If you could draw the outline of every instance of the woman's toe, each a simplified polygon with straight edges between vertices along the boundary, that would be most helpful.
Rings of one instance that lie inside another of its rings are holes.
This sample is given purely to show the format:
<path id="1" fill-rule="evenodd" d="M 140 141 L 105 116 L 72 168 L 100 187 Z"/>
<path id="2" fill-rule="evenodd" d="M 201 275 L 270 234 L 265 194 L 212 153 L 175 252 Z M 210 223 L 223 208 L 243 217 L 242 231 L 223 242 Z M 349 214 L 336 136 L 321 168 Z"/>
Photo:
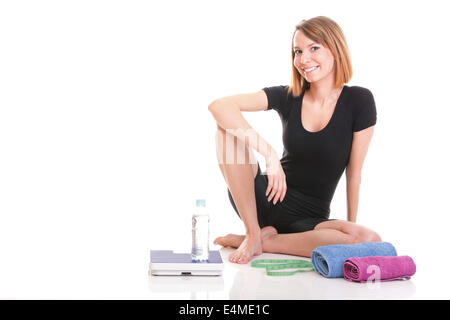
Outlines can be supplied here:
<path id="1" fill-rule="evenodd" d="M 243 264 L 245 264 L 250 260 L 246 257 L 241 257 L 238 259 L 238 263 Z"/>

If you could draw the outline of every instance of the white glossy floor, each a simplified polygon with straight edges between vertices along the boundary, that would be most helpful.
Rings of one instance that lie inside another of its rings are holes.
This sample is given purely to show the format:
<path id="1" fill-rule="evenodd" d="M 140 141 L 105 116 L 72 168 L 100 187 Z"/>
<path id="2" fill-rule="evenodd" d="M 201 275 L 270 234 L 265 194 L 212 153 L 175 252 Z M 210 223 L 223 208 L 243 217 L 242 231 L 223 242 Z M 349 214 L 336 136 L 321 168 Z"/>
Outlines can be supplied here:
<path id="1" fill-rule="evenodd" d="M 245 265 L 230 264 L 227 260 L 227 256 L 233 249 L 221 248 L 221 254 L 225 261 L 224 275 L 220 277 L 172 277 L 150 276 L 148 281 L 151 299 L 164 299 L 168 298 L 183 299 L 302 299 L 417 299 L 438 298 L 436 294 L 429 295 L 425 292 L 418 292 L 417 284 L 422 282 L 420 273 L 416 274 L 411 280 L 406 280 L 369 284 L 352 283 L 342 279 L 326 279 L 314 271 L 296 274 L 292 276 L 282 277 L 267 276 L 264 270 L 252 268 L 249 264 Z M 286 255 L 264 254 L 257 258 L 299 258 Z"/>
<path id="2" fill-rule="evenodd" d="M 417 266 L 417 273 L 409 280 L 369 284 L 350 283 L 342 279 L 327 279 L 315 272 L 300 273 L 286 277 L 273 277 L 265 275 L 264 270 L 253 268 L 249 265 L 230 264 L 226 259 L 232 249 L 224 248 L 220 249 L 225 264 L 222 276 L 212 277 L 150 276 L 149 271 L 149 256 L 148 249 L 126 246 L 121 247 L 117 246 L 112 250 L 95 246 L 91 248 L 83 247 L 82 253 L 72 250 L 56 252 L 36 251 L 10 253 L 0 268 L 0 299 L 172 299 L 290 299 L 448 299 L 450 295 L 448 292 L 449 282 L 437 265 L 441 265 L 444 271 L 449 261 L 440 260 L 436 254 L 424 255 L 412 254 Z M 283 258 L 291 256 L 268 254 L 263 254 L 257 258 Z"/>

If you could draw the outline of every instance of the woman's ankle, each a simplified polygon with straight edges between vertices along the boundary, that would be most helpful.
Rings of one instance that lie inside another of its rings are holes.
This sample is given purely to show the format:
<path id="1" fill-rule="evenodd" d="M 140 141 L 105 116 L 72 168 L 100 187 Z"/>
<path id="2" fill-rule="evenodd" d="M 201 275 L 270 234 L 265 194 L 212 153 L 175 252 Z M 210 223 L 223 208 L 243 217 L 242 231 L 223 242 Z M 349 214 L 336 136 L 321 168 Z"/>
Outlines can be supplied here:
<path id="1" fill-rule="evenodd" d="M 260 239 L 261 237 L 261 229 L 259 227 L 256 229 L 246 230 L 246 238 L 253 239 Z"/>

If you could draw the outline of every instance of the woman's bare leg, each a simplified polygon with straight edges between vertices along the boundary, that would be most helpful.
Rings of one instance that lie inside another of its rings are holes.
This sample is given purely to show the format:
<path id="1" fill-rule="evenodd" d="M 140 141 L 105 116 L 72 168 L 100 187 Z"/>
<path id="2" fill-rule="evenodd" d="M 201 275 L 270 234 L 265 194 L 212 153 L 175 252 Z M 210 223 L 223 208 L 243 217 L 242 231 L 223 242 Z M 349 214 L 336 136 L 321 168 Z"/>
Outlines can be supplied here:
<path id="1" fill-rule="evenodd" d="M 283 234 L 273 234 L 265 239 L 263 243 L 263 248 L 264 252 L 291 254 L 306 257 L 311 257 L 311 253 L 316 247 L 337 244 L 350 244 L 368 242 L 380 242 L 381 238 L 377 233 L 363 226 L 351 222 L 340 220 L 324 221 L 317 225 L 314 230 L 299 233 Z"/>
<path id="2" fill-rule="evenodd" d="M 278 234 L 274 228 L 270 227 L 263 228 L 262 242 L 263 252 L 294 255 L 306 257 L 310 257 L 312 252 L 316 247 L 320 246 L 336 244 L 349 244 L 367 242 L 377 242 L 381 241 L 380 236 L 375 232 L 363 226 L 346 221 L 337 220 L 323 222 L 317 225 L 314 230 L 298 233 Z M 217 239 L 218 243 L 224 246 L 235 246 L 239 245 L 239 240 L 242 240 L 242 236 L 231 234 Z M 269 228 L 272 228 L 267 231 L 264 231 Z"/>
<path id="3" fill-rule="evenodd" d="M 325 221 L 316 225 L 314 230 L 328 229 L 332 229 L 340 231 L 347 234 L 352 235 L 357 243 L 366 242 L 382 242 L 381 237 L 374 231 L 362 225 L 347 221 L 341 220 L 331 220 L 329 221 Z"/>
<path id="4" fill-rule="evenodd" d="M 228 138 L 225 130 L 219 126 L 217 126 L 216 142 L 217 146 L 217 155 L 220 169 L 228 186 L 239 214 L 245 226 L 246 234 L 236 251 L 231 254 L 229 258 L 231 262 L 246 263 L 255 255 L 262 254 L 261 235 L 261 230 L 258 223 L 257 216 L 256 200 L 254 192 L 254 180 L 257 174 L 258 166 L 252 151 L 247 148 L 244 143 L 240 142 L 236 137 L 228 135 Z M 244 163 L 239 163 L 238 156 L 246 154 Z"/>
<path id="5" fill-rule="evenodd" d="M 307 257 L 311 257 L 311 253 L 316 247 L 335 244 L 350 244 L 358 242 L 353 236 L 334 229 L 320 229 L 318 230 L 313 230 L 299 233 L 279 234 L 274 234 L 267 238 L 263 244 L 263 248 L 264 252 L 286 254 Z"/>

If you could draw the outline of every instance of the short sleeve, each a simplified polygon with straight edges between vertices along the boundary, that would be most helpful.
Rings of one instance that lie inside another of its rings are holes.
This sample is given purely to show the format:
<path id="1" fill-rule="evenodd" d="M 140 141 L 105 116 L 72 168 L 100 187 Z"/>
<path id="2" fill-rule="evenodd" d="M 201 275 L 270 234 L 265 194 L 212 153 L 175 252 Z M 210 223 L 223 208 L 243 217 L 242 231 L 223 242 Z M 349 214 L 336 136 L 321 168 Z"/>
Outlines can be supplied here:
<path id="1" fill-rule="evenodd" d="M 374 98 L 371 92 L 367 89 L 359 87 L 358 89 L 354 112 L 353 132 L 357 132 L 367 128 L 376 124 L 377 118 L 377 113 Z"/>
<path id="2" fill-rule="evenodd" d="M 266 94 L 268 101 L 268 106 L 267 110 L 275 109 L 280 115 L 286 115 L 288 106 L 288 92 L 289 86 L 278 86 L 266 87 L 262 89 Z"/>

